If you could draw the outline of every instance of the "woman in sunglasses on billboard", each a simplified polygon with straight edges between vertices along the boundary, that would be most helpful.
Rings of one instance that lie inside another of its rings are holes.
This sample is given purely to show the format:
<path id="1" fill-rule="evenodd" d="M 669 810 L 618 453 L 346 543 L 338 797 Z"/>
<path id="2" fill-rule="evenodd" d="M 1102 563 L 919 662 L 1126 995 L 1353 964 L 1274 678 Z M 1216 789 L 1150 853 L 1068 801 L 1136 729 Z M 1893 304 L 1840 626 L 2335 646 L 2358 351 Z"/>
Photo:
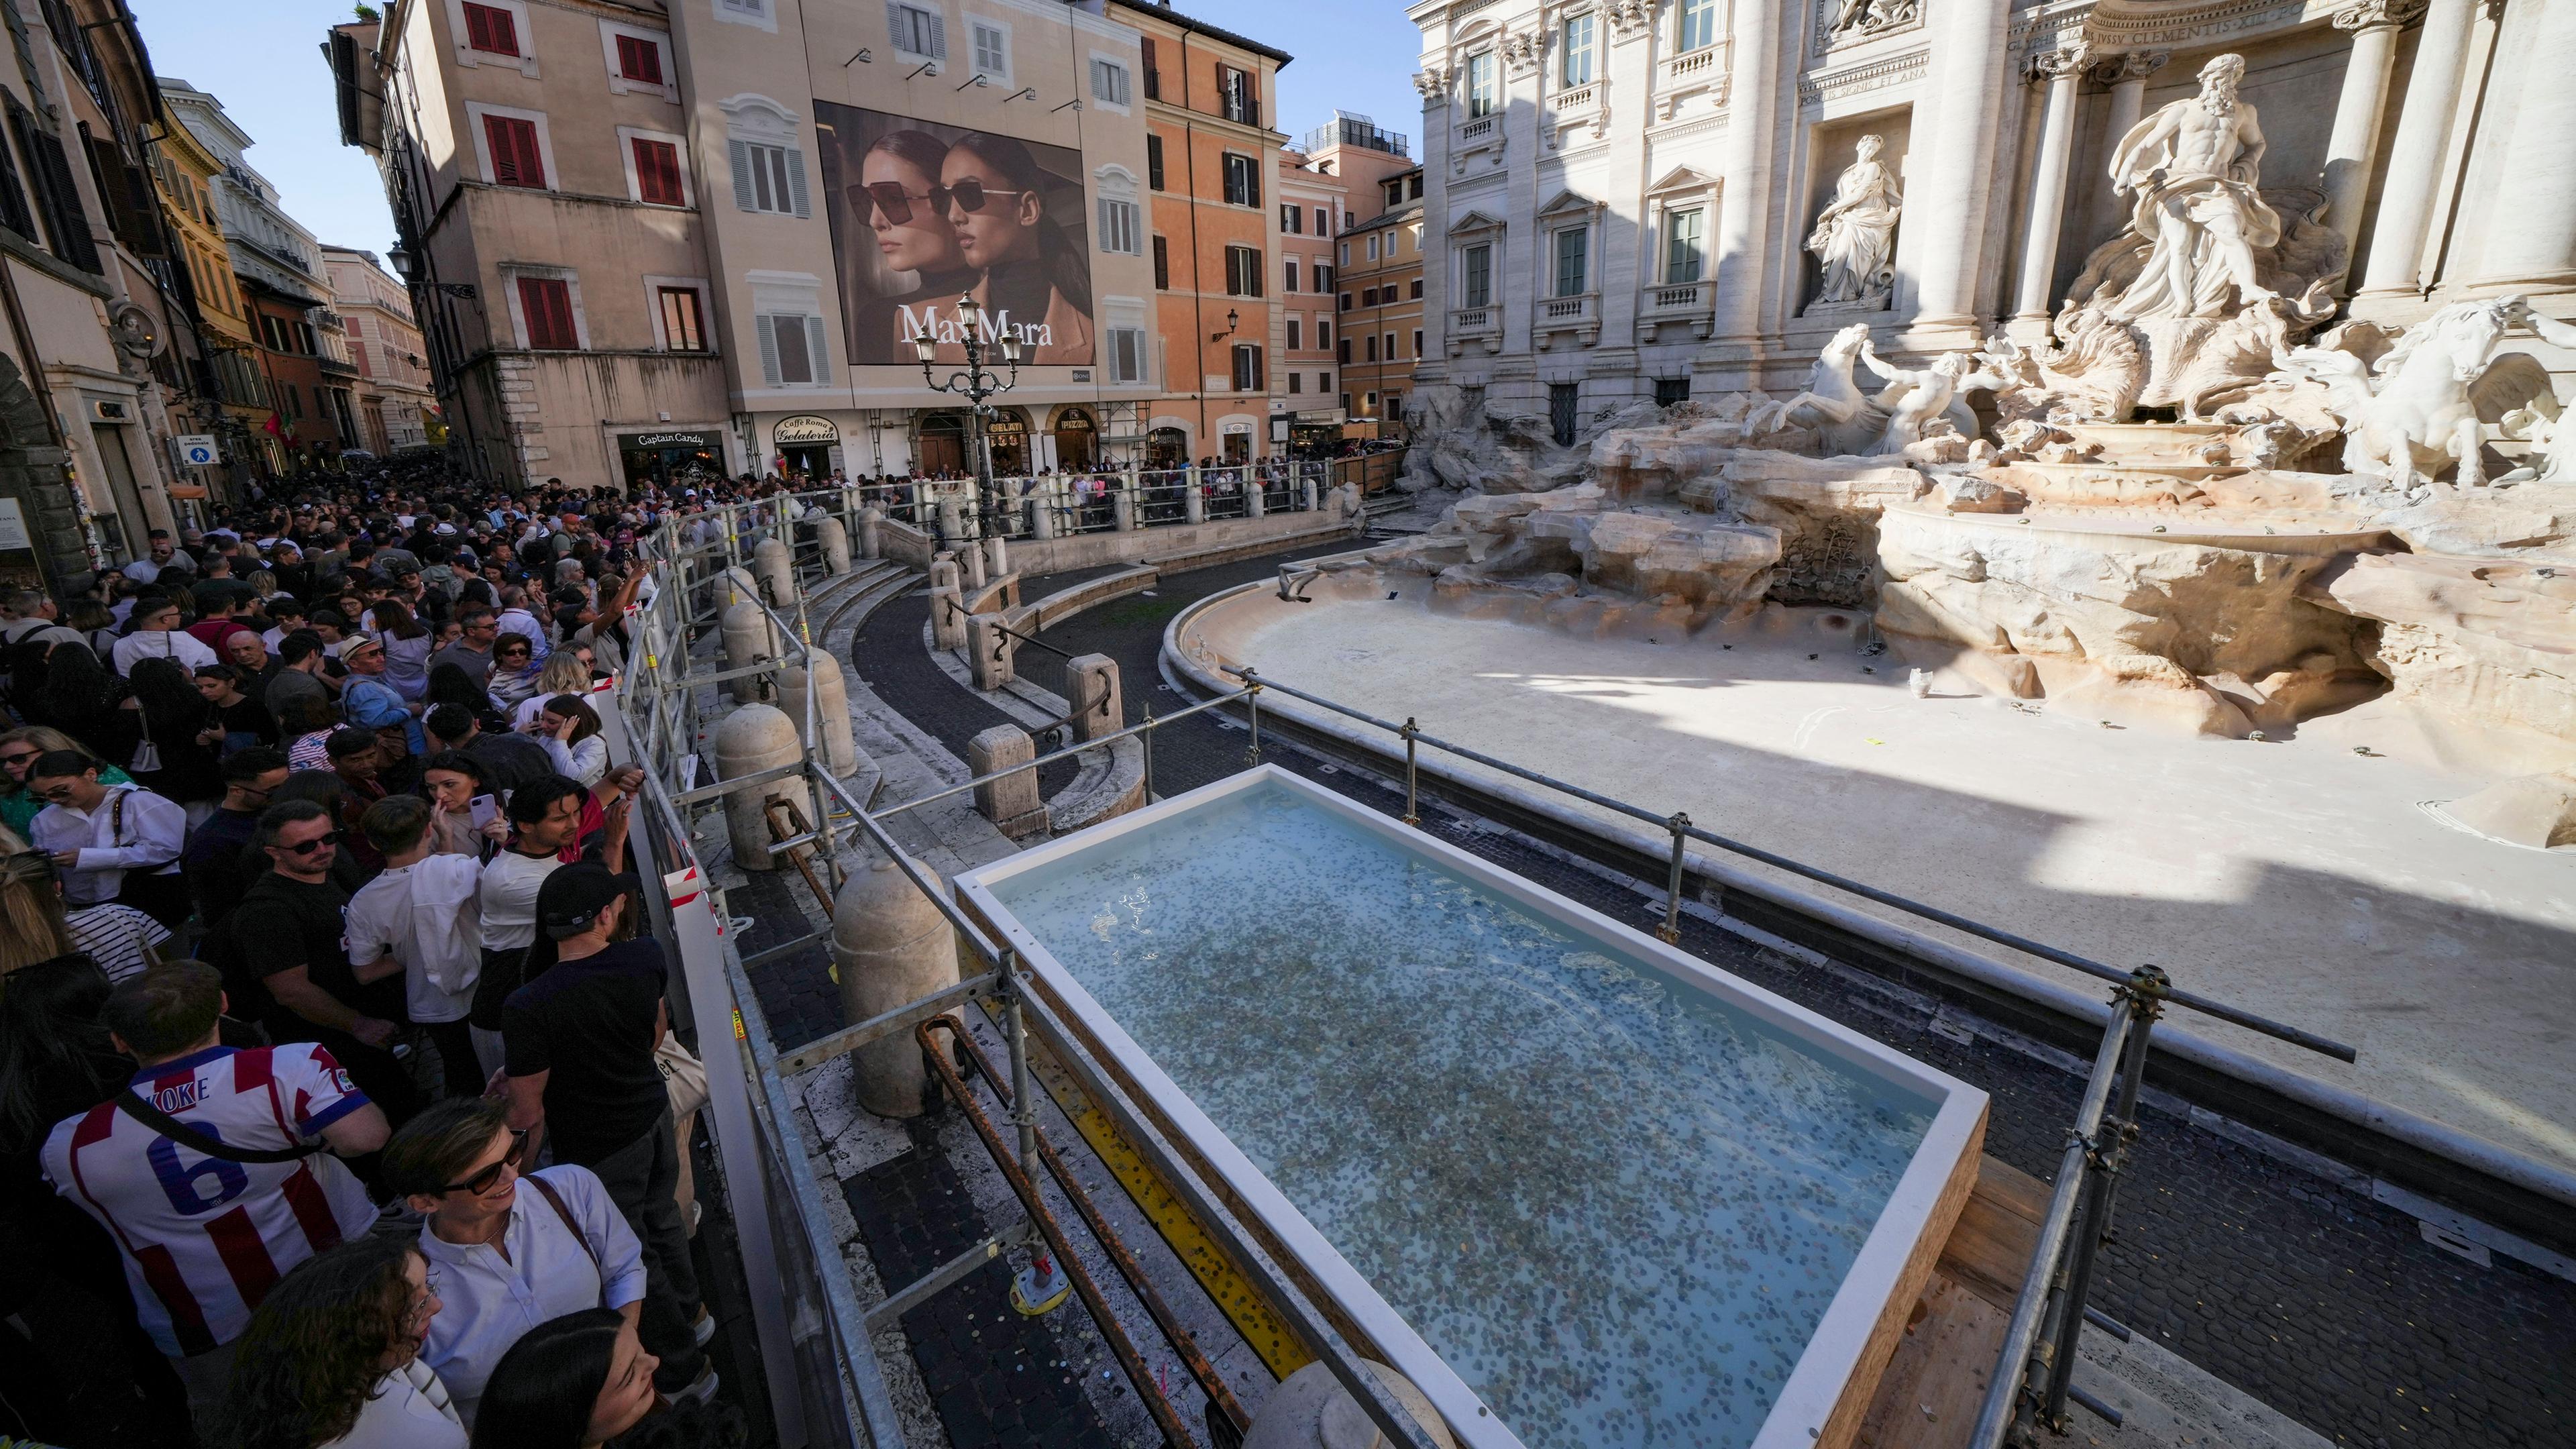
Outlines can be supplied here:
<path id="1" fill-rule="evenodd" d="M 899 129 L 879 137 L 870 145 L 861 162 L 861 183 L 850 198 L 853 209 L 871 230 L 884 267 L 890 272 L 914 274 L 916 284 L 905 292 L 873 299 L 858 310 L 854 324 L 855 356 L 862 363 L 910 362 L 913 348 L 903 326 L 903 308 L 945 310 L 980 280 L 980 273 L 965 261 L 957 233 L 947 220 L 947 199 L 938 182 L 949 144 L 921 130 Z"/>
<path id="2" fill-rule="evenodd" d="M 1093 361 L 1089 281 L 1083 254 L 1045 213 L 1044 189 L 1049 180 L 1023 142 L 982 133 L 970 133 L 948 147 L 940 176 L 948 223 L 955 228 L 964 259 L 984 273 L 974 292 L 997 323 L 1022 327 L 1027 359 L 1036 364 L 1084 364 Z"/>

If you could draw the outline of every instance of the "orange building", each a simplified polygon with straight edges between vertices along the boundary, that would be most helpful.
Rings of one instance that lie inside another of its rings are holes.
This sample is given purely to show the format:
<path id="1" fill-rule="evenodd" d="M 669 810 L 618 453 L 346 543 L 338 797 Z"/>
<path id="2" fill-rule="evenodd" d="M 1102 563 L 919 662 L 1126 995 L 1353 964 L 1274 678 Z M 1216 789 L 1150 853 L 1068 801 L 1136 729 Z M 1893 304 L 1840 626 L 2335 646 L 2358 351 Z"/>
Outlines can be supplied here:
<path id="1" fill-rule="evenodd" d="M 1273 159 L 1286 138 L 1274 128 L 1276 73 L 1292 59 L 1283 52 L 1142 0 L 1111 0 L 1109 17 L 1140 32 L 1151 210 L 1151 249 L 1157 298 L 1161 394 L 1144 404 L 1144 455 L 1150 467 L 1206 458 L 1238 460 L 1271 455 L 1271 415 L 1285 406 L 1273 346 L 1279 229 Z"/>

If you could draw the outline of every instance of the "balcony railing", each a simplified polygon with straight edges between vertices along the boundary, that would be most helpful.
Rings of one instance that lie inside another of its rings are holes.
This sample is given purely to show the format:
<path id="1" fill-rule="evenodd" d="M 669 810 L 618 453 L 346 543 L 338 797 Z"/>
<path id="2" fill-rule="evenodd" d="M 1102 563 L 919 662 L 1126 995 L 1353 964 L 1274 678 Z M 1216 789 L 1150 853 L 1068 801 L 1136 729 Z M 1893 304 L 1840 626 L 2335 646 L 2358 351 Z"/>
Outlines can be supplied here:
<path id="1" fill-rule="evenodd" d="M 1597 334 L 1599 323 L 1598 295 L 1595 291 L 1572 295 L 1544 298 L 1537 303 L 1537 329 L 1542 333 L 1570 330 L 1589 330 Z"/>
<path id="2" fill-rule="evenodd" d="M 1503 332 L 1500 309 L 1489 305 L 1454 309 L 1449 314 L 1447 337 L 1453 356 L 1469 341 L 1482 341 L 1488 353 L 1499 351 Z"/>
<path id="3" fill-rule="evenodd" d="M 1495 123 L 1495 117 L 1488 115 L 1464 123 L 1460 128 L 1459 137 L 1462 142 L 1472 142 L 1483 138 L 1493 131 Z"/>
<path id="4" fill-rule="evenodd" d="M 1598 100 L 1599 88 L 1598 83 L 1585 83 L 1559 92 L 1553 105 L 1559 113 L 1571 113 L 1589 109 Z"/>
<path id="5" fill-rule="evenodd" d="M 1701 77 L 1715 71 L 1720 51 L 1718 46 L 1711 45 L 1677 55 L 1668 60 L 1666 68 L 1668 76 L 1676 81 L 1690 77 Z"/>
<path id="6" fill-rule="evenodd" d="M 1690 323 L 1697 337 L 1704 339 L 1710 334 L 1713 305 L 1713 281 L 1706 279 L 1696 281 L 1651 285 L 1642 289 L 1637 318 L 1641 340 L 1662 323 Z"/>

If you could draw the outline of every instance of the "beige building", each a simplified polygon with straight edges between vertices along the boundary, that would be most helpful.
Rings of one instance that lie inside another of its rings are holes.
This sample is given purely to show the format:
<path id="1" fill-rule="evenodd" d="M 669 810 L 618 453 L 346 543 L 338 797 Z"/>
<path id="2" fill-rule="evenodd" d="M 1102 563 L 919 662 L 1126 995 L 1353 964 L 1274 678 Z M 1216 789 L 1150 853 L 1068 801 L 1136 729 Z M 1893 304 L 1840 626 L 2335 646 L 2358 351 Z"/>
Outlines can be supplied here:
<path id="1" fill-rule="evenodd" d="M 452 447 L 477 474 L 507 482 L 595 487 L 728 469 L 730 421 L 698 182 L 667 24 L 661 7 L 589 0 L 575 7 L 536 0 L 392 0 L 379 23 L 338 27 L 333 48 L 347 139 L 375 155 L 385 176 L 401 244 L 388 258 L 411 290 Z"/>
<path id="2" fill-rule="evenodd" d="M 1349 217 L 1349 186 L 1340 175 L 1319 166 L 1301 146 L 1290 145 L 1277 152 L 1279 291 L 1272 338 L 1276 367 L 1272 390 L 1272 442 L 1296 452 L 1338 445 L 1344 414 L 1333 393 L 1338 372 L 1332 349 L 1339 326 L 1334 303 L 1333 237 Z"/>
<path id="3" fill-rule="evenodd" d="M 333 292 L 333 310 L 339 318 L 358 381 L 355 387 L 357 424 L 364 448 L 383 456 L 426 448 L 436 405 L 426 364 L 425 343 L 412 314 L 406 287 L 386 272 L 374 252 L 326 245 L 321 249 Z"/>
<path id="4" fill-rule="evenodd" d="M 1349 416 L 1400 430 L 1411 377 L 1425 350 L 1423 170 L 1417 166 L 1380 177 L 1368 193 L 1375 214 L 1356 221 L 1336 241 L 1338 303 L 1341 325 L 1338 358 L 1342 373 L 1341 404 Z"/>

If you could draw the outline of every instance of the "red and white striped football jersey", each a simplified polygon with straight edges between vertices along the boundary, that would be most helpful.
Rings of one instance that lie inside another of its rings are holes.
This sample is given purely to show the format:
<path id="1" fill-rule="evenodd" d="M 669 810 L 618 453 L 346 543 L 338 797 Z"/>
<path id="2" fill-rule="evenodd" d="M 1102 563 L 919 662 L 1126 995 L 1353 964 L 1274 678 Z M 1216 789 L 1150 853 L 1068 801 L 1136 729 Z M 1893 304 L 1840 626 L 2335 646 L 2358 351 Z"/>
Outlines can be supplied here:
<path id="1" fill-rule="evenodd" d="M 360 1183 L 327 1152 L 286 1163 L 244 1163 L 206 1156 L 136 1120 L 109 1102 L 57 1124 L 43 1148 L 43 1171 L 56 1190 L 101 1221 L 119 1245 L 141 1320 L 165 1355 L 194 1355 L 231 1342 L 277 1280 L 297 1263 L 367 1229 L 377 1214 Z M 229 1146 L 281 1149 L 314 1139 L 329 1124 L 369 1104 L 325 1049 L 314 1043 L 247 1050 L 217 1047 L 144 1069 L 132 1087 L 168 1115 Z"/>

